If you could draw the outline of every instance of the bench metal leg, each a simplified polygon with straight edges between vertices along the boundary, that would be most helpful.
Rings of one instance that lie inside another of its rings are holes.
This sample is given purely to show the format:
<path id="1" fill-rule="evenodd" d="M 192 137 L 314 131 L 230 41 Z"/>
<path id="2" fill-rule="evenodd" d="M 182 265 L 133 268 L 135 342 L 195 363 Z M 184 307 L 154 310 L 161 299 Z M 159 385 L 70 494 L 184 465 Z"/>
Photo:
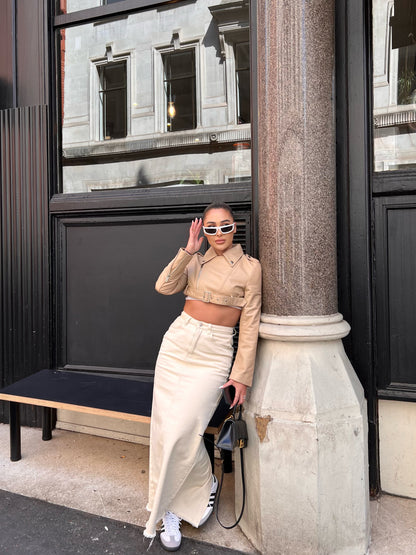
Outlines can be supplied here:
<path id="1" fill-rule="evenodd" d="M 204 436 L 204 443 L 210 459 L 212 468 L 212 472 L 214 473 L 214 439 L 215 439 L 213 434 L 205 433 Z"/>
<path id="2" fill-rule="evenodd" d="M 233 471 L 232 466 L 232 452 L 230 451 L 224 451 L 223 457 L 224 473 L 230 473 Z"/>
<path id="3" fill-rule="evenodd" d="M 10 436 L 10 458 L 13 462 L 21 460 L 21 436 L 20 413 L 20 404 L 15 402 L 9 402 L 9 414 Z"/>
<path id="4" fill-rule="evenodd" d="M 213 434 L 205 433 L 204 436 L 204 441 L 206 449 L 210 458 L 212 468 L 212 472 L 215 473 L 215 469 L 214 462 L 215 459 L 214 454 L 214 450 L 215 442 L 214 444 L 215 437 Z M 232 464 L 232 452 L 223 450 L 222 453 L 224 473 L 230 473 L 233 471 Z"/>
<path id="5" fill-rule="evenodd" d="M 51 440 L 52 438 L 52 409 L 49 407 L 42 407 L 42 440 L 47 441 Z"/>

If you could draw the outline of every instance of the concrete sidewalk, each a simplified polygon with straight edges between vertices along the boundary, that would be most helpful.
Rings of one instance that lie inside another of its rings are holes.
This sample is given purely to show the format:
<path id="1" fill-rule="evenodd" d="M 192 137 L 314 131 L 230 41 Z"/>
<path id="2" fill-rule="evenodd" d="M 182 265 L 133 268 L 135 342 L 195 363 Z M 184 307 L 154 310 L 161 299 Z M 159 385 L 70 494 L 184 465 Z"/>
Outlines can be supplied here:
<path id="1" fill-rule="evenodd" d="M 102 517 L 136 527 L 134 533 L 141 542 L 142 530 L 148 518 L 148 513 L 145 508 L 147 501 L 148 467 L 148 446 L 62 430 L 54 430 L 52 441 L 42 442 L 40 429 L 22 427 L 22 460 L 11 463 L 9 456 L 9 425 L 0 424 L 0 490 L 13 493 Z M 222 529 L 213 515 L 201 529 L 196 529 L 186 523 L 181 528 L 184 537 L 233 550 L 238 553 L 253 554 L 257 552 L 238 527 L 231 530 Z M 234 500 L 233 488 L 234 474 L 226 474 L 224 480 L 225 486 L 221 495 L 221 512 L 223 523 L 232 523 Z M 50 551 L 51 555 L 62 555 L 73 551 Z M 220 466 L 218 462 L 215 475 L 220 476 Z M 92 555 L 89 551 L 74 551 L 86 555 Z M 115 552 L 119 555 L 126 553 L 123 548 Z M 0 536 L 5 532 L 2 526 Z M 152 551 L 158 541 L 154 541 Z"/>
<path id="2" fill-rule="evenodd" d="M 9 458 L 9 427 L 0 423 L 0 491 L 0 553 L 10 555 L 30 554 L 55 555 L 77 554 L 86 555 L 145 553 L 148 544 L 143 544 L 141 533 L 147 519 L 146 504 L 148 461 L 148 450 L 147 446 L 55 429 L 52 442 L 42 442 L 40 429 L 22 428 L 22 461 L 12 463 Z M 414 555 L 416 551 L 416 501 L 384 495 L 380 499 L 371 502 L 372 536 L 370 555 Z M 181 553 L 196 555 L 233 554 L 256 554 L 257 552 L 238 527 L 232 530 L 224 530 L 213 517 L 199 531 L 185 523 L 181 529 L 185 538 Z M 226 475 L 226 486 L 221 508 L 225 520 L 233 514 L 233 475 Z M 162 552 L 156 539 L 149 552 L 157 555 Z M 216 474 L 220 472 L 219 465 Z"/>

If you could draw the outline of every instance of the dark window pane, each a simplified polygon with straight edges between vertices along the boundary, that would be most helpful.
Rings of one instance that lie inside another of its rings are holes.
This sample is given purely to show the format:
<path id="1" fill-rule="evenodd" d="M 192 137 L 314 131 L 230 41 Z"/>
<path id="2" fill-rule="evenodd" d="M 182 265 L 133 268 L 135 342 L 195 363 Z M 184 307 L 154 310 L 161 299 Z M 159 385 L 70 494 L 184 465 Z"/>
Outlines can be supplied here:
<path id="1" fill-rule="evenodd" d="M 195 79 L 180 79 L 172 83 L 172 95 L 175 100 L 175 104 L 176 114 L 172 121 L 172 131 L 177 131 L 181 130 L 192 129 L 196 127 L 195 116 L 195 105 L 194 101 L 195 97 Z"/>
<path id="2" fill-rule="evenodd" d="M 397 79 L 398 87 L 398 105 L 415 103 L 416 99 L 416 45 L 412 44 L 398 49 L 398 81 Z"/>
<path id="3" fill-rule="evenodd" d="M 188 76 L 192 76 L 195 74 L 194 59 L 194 51 L 188 50 L 190 51 L 179 52 L 165 55 L 165 74 L 167 79 L 173 79 Z"/>
<path id="4" fill-rule="evenodd" d="M 114 139 L 126 137 L 126 100 L 124 91 L 108 91 L 104 97 L 104 139 Z"/>
<path id="5" fill-rule="evenodd" d="M 392 31 L 392 48 L 394 49 L 414 45 L 414 38 L 416 35 L 416 7 L 413 0 L 395 0 L 394 5 L 393 14 L 390 19 L 390 24 Z"/>
<path id="6" fill-rule="evenodd" d="M 106 66 L 102 73 L 102 89 L 107 90 L 111 90 L 115 88 L 126 87 L 126 74 L 125 63 L 121 64 L 113 64 Z"/>
<path id="7" fill-rule="evenodd" d="M 239 124 L 250 123 L 250 70 L 249 47 L 248 41 L 243 43 L 239 43 L 235 45 L 236 72 L 237 92 L 237 121 Z"/>
<path id="8" fill-rule="evenodd" d="M 250 65 L 249 54 L 249 42 L 241 43 L 236 44 L 236 64 L 237 70 L 244 69 L 249 69 Z"/>
<path id="9" fill-rule="evenodd" d="M 127 137 L 127 100 L 126 77 L 126 62 L 101 65 L 99 69 L 100 77 L 100 96 L 102 115 L 102 135 L 104 140 Z"/>
<path id="10" fill-rule="evenodd" d="M 165 87 L 167 112 L 166 116 L 167 122 L 167 131 L 178 131 L 196 128 L 195 75 L 195 57 L 193 49 L 192 50 L 171 53 L 163 55 L 163 62 L 165 74 Z"/>
<path id="11" fill-rule="evenodd" d="M 250 75 L 249 70 L 239 71 L 237 75 L 238 99 L 238 123 L 241 124 L 250 122 Z"/>

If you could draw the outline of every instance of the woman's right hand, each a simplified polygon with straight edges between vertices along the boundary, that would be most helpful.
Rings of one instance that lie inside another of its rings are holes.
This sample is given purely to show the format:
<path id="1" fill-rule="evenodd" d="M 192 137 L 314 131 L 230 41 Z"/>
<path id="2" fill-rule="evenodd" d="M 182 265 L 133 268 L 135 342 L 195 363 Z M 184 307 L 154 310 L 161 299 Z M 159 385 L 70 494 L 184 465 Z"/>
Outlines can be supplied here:
<path id="1" fill-rule="evenodd" d="M 193 254 L 199 251 L 201 247 L 203 240 L 203 236 L 199 237 L 202 227 L 202 223 L 203 223 L 201 218 L 197 218 L 192 221 L 189 231 L 189 237 L 187 245 L 185 249 L 189 254 Z"/>

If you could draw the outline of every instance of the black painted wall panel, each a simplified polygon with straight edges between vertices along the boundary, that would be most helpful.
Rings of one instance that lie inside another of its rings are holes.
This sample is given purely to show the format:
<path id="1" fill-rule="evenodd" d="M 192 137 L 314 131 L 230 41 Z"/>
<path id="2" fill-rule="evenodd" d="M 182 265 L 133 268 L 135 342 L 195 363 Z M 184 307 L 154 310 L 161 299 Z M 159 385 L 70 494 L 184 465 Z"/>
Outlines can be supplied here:
<path id="1" fill-rule="evenodd" d="M 414 292 L 416 280 L 416 196 L 400 196 L 380 197 L 375 200 L 375 223 L 377 280 L 376 285 L 377 310 L 376 314 L 377 334 L 377 354 L 378 386 L 382 397 L 416 400 L 416 343 L 415 339 L 416 321 L 416 297 Z"/>
<path id="2" fill-rule="evenodd" d="M 182 293 L 171 296 L 160 295 L 154 290 L 155 281 L 165 265 L 175 256 L 179 247 L 186 244 L 190 220 L 200 213 L 185 214 L 178 207 L 177 214 L 151 216 L 138 212 L 134 215 L 122 216 L 109 215 L 58 218 L 57 223 L 60 260 L 57 270 L 58 313 L 56 318 L 58 329 L 56 345 L 59 352 L 57 366 L 68 369 L 119 374 L 153 374 L 156 359 L 163 334 L 176 316 L 181 312 L 185 299 Z M 249 247 L 250 214 L 236 211 L 236 215 L 239 225 L 235 240 L 245 248 Z"/>
<path id="3" fill-rule="evenodd" d="M 180 311 L 183 304 L 183 295 L 165 297 L 155 292 L 154 285 L 161 270 L 176 253 L 177 247 L 185 244 L 188 226 L 182 222 L 160 223 L 142 221 L 126 222 L 122 221 L 97 225 L 86 221 L 84 226 L 66 226 L 66 268 L 65 277 L 66 285 L 65 296 L 66 318 L 64 323 L 67 352 L 66 364 L 106 367 L 110 370 L 129 369 L 134 373 L 143 370 L 153 371 L 162 333 Z"/>
<path id="4" fill-rule="evenodd" d="M 409 384 L 416 384 L 416 342 L 415 338 L 416 324 L 416 298 L 415 294 L 416 276 L 416 208 L 403 208 L 388 211 L 388 280 L 390 327 L 389 331 L 390 349 L 391 381 L 396 383 Z"/>

